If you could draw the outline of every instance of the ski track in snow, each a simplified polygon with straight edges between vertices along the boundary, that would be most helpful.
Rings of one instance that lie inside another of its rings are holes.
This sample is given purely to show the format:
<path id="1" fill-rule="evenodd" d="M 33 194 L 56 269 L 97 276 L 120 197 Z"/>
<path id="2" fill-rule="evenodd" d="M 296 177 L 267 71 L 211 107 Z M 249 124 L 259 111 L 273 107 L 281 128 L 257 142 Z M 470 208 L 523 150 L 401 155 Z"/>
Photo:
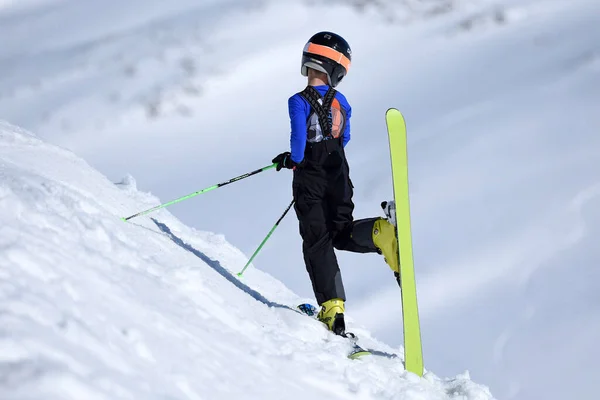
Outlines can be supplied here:
<path id="1" fill-rule="evenodd" d="M 472 383 L 466 374 L 450 379 L 440 379 L 430 372 L 422 379 L 405 372 L 400 358 L 373 357 L 357 361 L 346 359 L 349 343 L 328 333 L 319 323 L 292 310 L 302 300 L 270 276 L 252 268 L 240 282 L 234 273 L 245 262 L 245 257 L 218 235 L 187 228 L 166 211 L 125 223 L 118 218 L 137 208 L 156 204 L 157 198 L 137 191 L 131 177 L 115 185 L 70 152 L 44 143 L 27 132 L 0 122 L 0 297 L 0 392 L 3 398 L 85 399 L 240 398 L 256 399 L 295 398 L 492 399 L 486 388 Z M 363 345 L 389 354 L 400 353 L 358 329 Z M 252 284 L 260 281 L 260 293 Z"/>

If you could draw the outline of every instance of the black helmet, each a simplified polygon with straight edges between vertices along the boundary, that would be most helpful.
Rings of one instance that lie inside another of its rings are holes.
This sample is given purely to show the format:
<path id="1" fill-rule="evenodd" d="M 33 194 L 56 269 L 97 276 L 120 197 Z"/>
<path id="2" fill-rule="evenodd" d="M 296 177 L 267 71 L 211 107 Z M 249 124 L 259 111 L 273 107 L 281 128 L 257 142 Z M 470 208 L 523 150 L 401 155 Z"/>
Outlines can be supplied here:
<path id="1" fill-rule="evenodd" d="M 319 32 L 311 37 L 304 48 L 302 60 L 301 72 L 303 76 L 308 76 L 308 67 L 323 72 L 327 74 L 330 86 L 335 87 L 339 83 L 348 72 L 351 62 L 351 50 L 349 44 L 340 36 L 331 32 Z"/>

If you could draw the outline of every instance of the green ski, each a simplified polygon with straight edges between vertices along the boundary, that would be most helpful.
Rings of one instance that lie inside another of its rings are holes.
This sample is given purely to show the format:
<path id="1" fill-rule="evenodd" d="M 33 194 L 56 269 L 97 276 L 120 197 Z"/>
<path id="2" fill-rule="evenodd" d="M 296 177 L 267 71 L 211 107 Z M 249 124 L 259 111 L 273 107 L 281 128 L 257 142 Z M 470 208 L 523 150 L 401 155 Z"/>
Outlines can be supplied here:
<path id="1" fill-rule="evenodd" d="M 423 373 L 423 364 L 422 349 L 414 267 L 412 246 L 408 176 L 407 139 L 406 127 L 403 115 L 397 109 L 391 108 L 386 111 L 386 121 L 389 139 L 392 170 L 396 226 L 396 232 L 398 243 L 400 267 L 399 276 L 399 283 L 401 283 L 401 292 L 403 319 L 405 369 L 422 377 Z"/>

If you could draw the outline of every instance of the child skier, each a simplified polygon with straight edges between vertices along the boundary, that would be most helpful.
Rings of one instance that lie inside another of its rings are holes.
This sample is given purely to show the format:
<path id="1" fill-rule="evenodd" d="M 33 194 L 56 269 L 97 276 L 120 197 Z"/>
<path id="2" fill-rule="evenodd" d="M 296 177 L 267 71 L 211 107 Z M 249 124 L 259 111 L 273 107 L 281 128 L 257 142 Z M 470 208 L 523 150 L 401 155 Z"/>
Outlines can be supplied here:
<path id="1" fill-rule="evenodd" d="M 317 302 L 322 307 L 317 318 L 327 325 L 328 329 L 339 335 L 345 335 L 344 310 L 345 293 L 339 268 L 334 249 L 363 253 L 375 252 L 382 253 L 393 271 L 398 272 L 397 243 L 394 226 L 385 219 L 377 217 L 353 221 L 353 186 L 349 176 L 349 168 L 344 149 L 350 139 L 350 126 L 351 108 L 344 95 L 334 89 L 347 74 L 351 63 L 351 50 L 347 42 L 339 35 L 329 32 L 321 32 L 312 36 L 304 48 L 300 73 L 308 78 L 308 86 L 301 92 L 295 94 L 287 100 L 291 124 L 291 152 L 281 153 L 273 159 L 278 171 L 284 168 L 293 169 L 293 195 L 302 238 L 304 259 Z"/>

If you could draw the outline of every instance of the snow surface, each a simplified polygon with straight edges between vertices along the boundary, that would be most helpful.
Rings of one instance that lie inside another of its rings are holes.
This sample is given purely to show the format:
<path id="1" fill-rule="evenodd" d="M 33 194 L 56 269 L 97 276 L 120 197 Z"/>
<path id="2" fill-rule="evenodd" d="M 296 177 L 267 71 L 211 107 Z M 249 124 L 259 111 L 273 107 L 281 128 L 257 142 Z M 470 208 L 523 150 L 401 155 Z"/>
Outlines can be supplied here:
<path id="1" fill-rule="evenodd" d="M 248 271 L 243 283 L 234 274 L 246 257 L 220 236 L 188 228 L 166 211 L 157 212 L 152 218 L 126 223 L 119 218 L 137 207 L 157 204 L 159 199 L 137 190 L 131 176 L 115 184 L 68 151 L 43 142 L 30 133 L 0 122 L 0 268 L 0 372 L 0 397 L 4 399 L 282 399 L 328 398 L 449 399 L 481 400 L 493 398 L 487 389 L 470 381 L 468 372 L 447 380 L 428 373 L 422 379 L 404 370 L 400 351 L 373 339 L 364 329 L 357 329 L 363 345 L 383 354 L 353 361 L 346 358 L 350 343 L 328 332 L 320 323 L 293 310 L 303 300 L 278 281 L 255 269 Z"/>
<path id="2" fill-rule="evenodd" d="M 535 399 L 596 398 L 600 329 L 598 292 L 600 248 L 597 244 L 600 222 L 600 46 L 600 3 L 596 0 L 517 0 L 293 1 L 107 0 L 100 2 L 73 0 L 3 1 L 0 6 L 0 117 L 33 131 L 48 142 L 71 149 L 116 183 L 126 172 L 134 175 L 140 188 L 166 201 L 268 164 L 273 156 L 289 147 L 286 99 L 306 83 L 299 73 L 299 49 L 316 30 L 329 29 L 342 33 L 353 46 L 353 70 L 340 88 L 353 104 L 353 140 L 347 148 L 355 190 L 356 217 L 380 215 L 379 203 L 392 197 L 383 114 L 389 106 L 400 108 L 406 116 L 410 133 L 409 154 L 415 255 L 426 368 L 448 377 L 468 369 L 476 381 L 488 384 L 499 399 Z M 271 171 L 168 208 L 188 226 L 219 233 L 249 256 L 291 199 L 290 174 Z M 348 296 L 347 309 L 355 324 L 368 328 L 378 338 L 397 348 L 402 343 L 399 292 L 380 256 L 341 253 L 340 258 Z M 302 260 L 297 224 L 292 213 L 281 225 L 256 260 L 256 266 L 274 276 L 306 300 L 313 296 Z M 148 202 L 129 204 L 128 213 L 142 210 Z M 268 298 L 258 281 L 244 282 Z M 246 259 L 240 256 L 233 271 L 244 265 Z"/>

